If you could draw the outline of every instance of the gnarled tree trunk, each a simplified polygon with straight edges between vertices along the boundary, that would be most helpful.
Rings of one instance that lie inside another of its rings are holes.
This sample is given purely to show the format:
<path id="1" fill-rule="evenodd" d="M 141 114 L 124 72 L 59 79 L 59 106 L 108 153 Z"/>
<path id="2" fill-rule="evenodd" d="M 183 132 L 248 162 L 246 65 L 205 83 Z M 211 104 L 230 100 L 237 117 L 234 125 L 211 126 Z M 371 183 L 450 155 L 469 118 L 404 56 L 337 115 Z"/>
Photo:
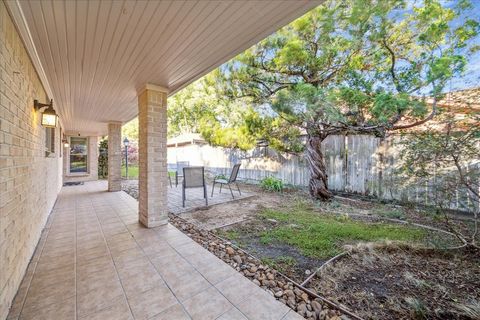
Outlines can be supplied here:
<path id="1" fill-rule="evenodd" d="M 324 156 L 321 149 L 321 142 L 324 140 L 320 137 L 309 134 L 306 146 L 307 150 L 306 154 L 310 172 L 311 175 L 309 183 L 309 190 L 312 197 L 325 201 L 329 200 L 333 197 L 332 193 L 328 189 L 328 180 L 327 169 L 325 163 Z"/>

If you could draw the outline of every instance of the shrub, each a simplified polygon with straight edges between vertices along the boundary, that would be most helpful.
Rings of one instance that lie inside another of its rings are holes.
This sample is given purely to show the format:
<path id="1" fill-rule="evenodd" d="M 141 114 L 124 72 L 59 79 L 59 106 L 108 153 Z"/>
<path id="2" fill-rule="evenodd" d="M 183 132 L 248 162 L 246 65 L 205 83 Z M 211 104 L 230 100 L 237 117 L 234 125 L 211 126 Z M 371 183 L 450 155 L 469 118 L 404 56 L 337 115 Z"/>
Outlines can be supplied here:
<path id="1" fill-rule="evenodd" d="M 230 178 L 228 177 L 227 176 L 223 174 L 218 174 L 220 175 L 216 175 L 215 178 L 217 180 L 221 179 L 226 180 L 227 180 Z"/>
<path id="2" fill-rule="evenodd" d="M 281 179 L 271 176 L 267 177 L 265 177 L 265 178 L 261 180 L 261 185 L 264 190 L 277 192 L 281 192 L 283 190 L 284 184 L 283 186 L 283 182 Z"/>
<path id="3" fill-rule="evenodd" d="M 105 138 L 100 141 L 99 146 L 98 167 L 98 177 L 104 179 L 108 177 L 108 139 Z"/>

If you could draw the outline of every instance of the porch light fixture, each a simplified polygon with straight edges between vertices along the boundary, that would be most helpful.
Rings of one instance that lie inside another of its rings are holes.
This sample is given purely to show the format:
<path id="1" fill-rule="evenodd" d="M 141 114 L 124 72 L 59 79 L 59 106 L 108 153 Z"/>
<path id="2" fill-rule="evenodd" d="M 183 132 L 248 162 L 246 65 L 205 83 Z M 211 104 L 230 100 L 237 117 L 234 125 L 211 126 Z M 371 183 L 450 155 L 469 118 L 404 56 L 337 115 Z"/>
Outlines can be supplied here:
<path id="1" fill-rule="evenodd" d="M 62 140 L 62 142 L 65 148 L 68 148 L 69 146 L 68 140 L 64 137 Z"/>
<path id="2" fill-rule="evenodd" d="M 36 111 L 38 111 L 42 112 L 42 120 L 41 122 L 42 126 L 47 127 L 55 128 L 57 126 L 58 118 L 57 114 L 53 108 L 53 100 L 52 98 L 49 104 L 44 104 L 37 101 L 39 100 L 34 100 L 34 107 Z"/>

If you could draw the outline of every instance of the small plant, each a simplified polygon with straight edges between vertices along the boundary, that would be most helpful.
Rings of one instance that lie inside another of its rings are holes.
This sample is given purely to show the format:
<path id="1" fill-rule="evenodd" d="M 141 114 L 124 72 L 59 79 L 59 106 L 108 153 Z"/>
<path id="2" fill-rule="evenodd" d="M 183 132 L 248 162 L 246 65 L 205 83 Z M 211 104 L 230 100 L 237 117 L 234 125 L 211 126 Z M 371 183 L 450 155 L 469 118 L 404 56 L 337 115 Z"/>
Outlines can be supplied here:
<path id="1" fill-rule="evenodd" d="M 240 236 L 240 233 L 238 231 L 234 230 L 227 230 L 223 232 L 223 236 L 226 238 L 230 240 L 239 240 Z"/>
<path id="2" fill-rule="evenodd" d="M 288 256 L 280 256 L 275 258 L 267 257 L 261 259 L 262 263 L 281 272 L 284 272 L 293 267 L 297 264 L 295 258 Z"/>
<path id="3" fill-rule="evenodd" d="M 413 285 L 417 287 L 423 288 L 427 288 L 431 286 L 425 281 L 421 279 L 416 277 L 413 273 L 407 271 L 407 272 L 404 273 L 404 278 L 405 278 L 407 282 L 409 282 Z"/>
<path id="4" fill-rule="evenodd" d="M 390 210 L 386 210 L 380 213 L 380 215 L 385 216 L 383 217 L 394 219 L 405 220 L 405 214 L 401 211 L 396 209 L 392 209 Z"/>
<path id="5" fill-rule="evenodd" d="M 408 297 L 404 299 L 406 300 L 405 301 L 410 308 L 410 311 L 412 319 L 425 319 L 428 311 L 426 308 L 425 304 L 420 300 L 416 298 L 412 297 Z"/>
<path id="6" fill-rule="evenodd" d="M 468 318 L 475 319 L 480 319 L 480 301 L 474 300 L 473 300 L 466 303 L 461 304 L 461 303 L 457 304 L 456 307 L 460 314 Z"/>
<path id="7" fill-rule="evenodd" d="M 283 186 L 283 182 L 281 179 L 271 176 L 267 177 L 265 177 L 265 178 L 261 180 L 261 185 L 263 189 L 268 191 L 279 192 L 283 191 L 284 185 Z"/>
<path id="8" fill-rule="evenodd" d="M 341 213 L 340 215 L 335 217 L 336 220 L 341 222 L 345 222 L 349 220 L 350 218 L 348 213 Z"/>
<path id="9" fill-rule="evenodd" d="M 228 177 L 227 176 L 223 174 L 220 174 L 215 176 L 215 180 L 223 179 L 224 180 L 228 180 Z"/>

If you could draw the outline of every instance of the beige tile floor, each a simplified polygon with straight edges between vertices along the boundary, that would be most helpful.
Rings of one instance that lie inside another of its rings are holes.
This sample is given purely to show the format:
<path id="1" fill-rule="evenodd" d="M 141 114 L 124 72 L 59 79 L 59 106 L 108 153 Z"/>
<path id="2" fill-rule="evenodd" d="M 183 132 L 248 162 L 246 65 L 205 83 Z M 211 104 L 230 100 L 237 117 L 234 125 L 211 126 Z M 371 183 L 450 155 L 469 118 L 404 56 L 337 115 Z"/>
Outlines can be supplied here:
<path id="1" fill-rule="evenodd" d="M 13 304 L 8 319 L 199 319 L 303 319 L 301 317 L 182 233 L 170 224 L 152 229 L 146 229 L 137 223 L 137 202 L 124 192 L 106 193 L 106 182 L 98 181 L 79 186 L 63 187 Z"/>

